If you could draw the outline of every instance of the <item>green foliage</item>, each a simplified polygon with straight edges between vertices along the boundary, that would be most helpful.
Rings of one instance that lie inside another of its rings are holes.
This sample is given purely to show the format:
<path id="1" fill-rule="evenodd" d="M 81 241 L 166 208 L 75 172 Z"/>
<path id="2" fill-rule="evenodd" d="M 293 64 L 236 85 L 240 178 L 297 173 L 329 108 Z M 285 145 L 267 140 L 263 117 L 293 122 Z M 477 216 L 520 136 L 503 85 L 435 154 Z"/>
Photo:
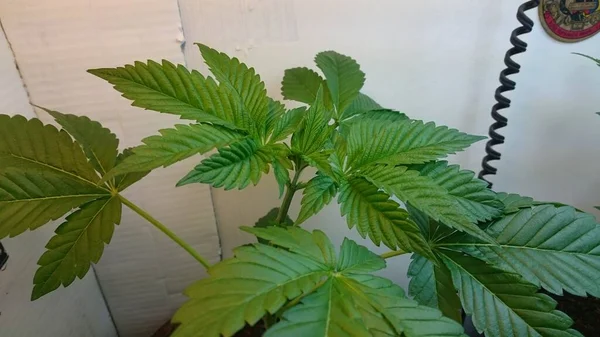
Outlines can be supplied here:
<path id="1" fill-rule="evenodd" d="M 174 321 L 181 323 L 174 336 L 231 336 L 263 319 L 269 336 L 462 336 L 460 309 L 472 315 L 476 328 L 490 336 L 580 336 L 569 327 L 573 321 L 555 309 L 556 302 L 537 291 L 541 288 L 553 293 L 600 296 L 600 226 L 592 216 L 560 203 L 544 203 L 514 194 L 493 192 L 471 172 L 441 160 L 484 138 L 411 118 L 405 114 L 382 106 L 361 91 L 366 77 L 354 59 L 332 51 L 319 53 L 314 60 L 322 75 L 305 67 L 286 70 L 281 89 L 283 97 L 309 105 L 288 110 L 283 104 L 267 96 L 266 87 L 252 67 L 202 44 L 198 47 L 213 77 L 167 62 L 139 62 L 119 68 L 89 70 L 110 83 L 136 107 L 179 116 L 190 123 L 166 127 L 137 146 L 119 153 L 117 136 L 94 120 L 45 109 L 63 129 L 25 118 L 0 115 L 0 238 L 15 236 L 65 216 L 38 262 L 32 296 L 33 300 L 85 276 L 92 264 L 97 263 L 121 219 L 122 205 L 129 207 L 170 237 L 207 268 L 210 276 L 187 289 L 189 300 L 175 315 Z M 241 189 L 256 183 L 272 168 L 283 202 L 252 226 L 241 229 L 256 236 L 259 242 L 235 248 L 234 257 L 212 266 L 188 244 L 155 219 L 119 193 L 157 168 L 166 167 L 196 155 L 204 155 L 215 150 L 177 184 L 206 183 L 216 188 Z M 382 243 L 393 251 L 378 255 L 345 238 L 338 252 L 322 230 L 307 231 L 298 227 L 336 198 L 348 225 L 379 247 Z M 393 282 L 372 274 L 386 267 L 385 258 L 414 252 L 409 270 L 411 301 Z M 302 190 L 299 216 L 293 221 L 288 214 L 295 194 Z"/>
<path id="2" fill-rule="evenodd" d="M 365 248 L 348 239 L 344 240 L 337 258 L 333 246 L 327 237 L 320 231 L 308 232 L 297 227 L 287 228 L 270 227 L 244 229 L 269 241 L 271 245 L 258 244 L 240 247 L 235 250 L 235 257 L 217 264 L 209 270 L 210 277 L 191 286 L 186 292 L 192 298 L 174 315 L 174 321 L 182 324 L 173 336 L 231 336 L 247 323 L 253 325 L 266 314 L 282 314 L 282 320 L 269 329 L 266 336 L 336 336 L 340 335 L 357 336 L 369 336 L 375 333 L 395 336 L 403 333 L 407 336 L 460 336 L 463 328 L 444 317 L 437 310 L 421 306 L 405 297 L 403 291 L 387 280 L 367 274 L 385 268 L 385 261 Z M 428 324 L 427 331 L 420 331 L 418 322 Z"/>

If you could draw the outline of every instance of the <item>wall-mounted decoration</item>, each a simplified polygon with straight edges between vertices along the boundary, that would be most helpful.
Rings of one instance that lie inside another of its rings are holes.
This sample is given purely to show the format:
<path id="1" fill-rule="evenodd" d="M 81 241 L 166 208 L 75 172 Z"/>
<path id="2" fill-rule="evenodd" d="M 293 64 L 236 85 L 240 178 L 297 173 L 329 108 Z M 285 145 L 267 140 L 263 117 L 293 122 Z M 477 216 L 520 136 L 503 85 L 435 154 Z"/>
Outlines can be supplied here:
<path id="1" fill-rule="evenodd" d="M 539 8 L 540 20 L 547 33 L 557 40 L 564 42 L 577 42 L 588 38 L 594 35 L 600 31 L 600 15 L 599 0 L 542 0 Z"/>

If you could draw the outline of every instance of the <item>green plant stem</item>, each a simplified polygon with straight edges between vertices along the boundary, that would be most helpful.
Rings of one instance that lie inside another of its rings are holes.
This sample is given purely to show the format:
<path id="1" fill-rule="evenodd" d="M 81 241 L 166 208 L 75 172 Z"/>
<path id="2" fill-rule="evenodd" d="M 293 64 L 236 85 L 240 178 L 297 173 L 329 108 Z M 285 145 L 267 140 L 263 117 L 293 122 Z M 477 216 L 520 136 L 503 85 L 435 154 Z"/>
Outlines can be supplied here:
<path id="1" fill-rule="evenodd" d="M 380 255 L 381 258 L 386 259 L 396 256 L 407 254 L 409 253 L 402 250 L 395 250 L 397 251 L 392 251 L 384 253 Z"/>
<path id="2" fill-rule="evenodd" d="M 122 203 L 138 214 L 143 218 L 152 224 L 184 249 L 207 269 L 210 267 L 209 262 L 191 247 L 191 246 L 169 229 L 163 224 L 148 213 L 121 195 L 119 194 L 118 196 Z"/>
<path id="3" fill-rule="evenodd" d="M 302 170 L 298 168 L 295 173 L 291 183 L 288 184 L 279 212 L 276 218 L 276 223 L 281 224 L 284 220 L 287 215 L 293 199 L 295 193 L 298 189 L 298 181 Z"/>

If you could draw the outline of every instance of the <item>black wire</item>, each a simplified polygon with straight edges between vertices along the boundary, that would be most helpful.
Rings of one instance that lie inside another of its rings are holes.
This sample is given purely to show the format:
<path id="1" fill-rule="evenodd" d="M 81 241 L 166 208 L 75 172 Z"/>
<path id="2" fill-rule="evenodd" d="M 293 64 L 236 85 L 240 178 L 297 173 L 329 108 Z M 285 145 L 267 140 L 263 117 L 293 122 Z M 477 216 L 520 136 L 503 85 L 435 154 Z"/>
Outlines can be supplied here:
<path id="1" fill-rule="evenodd" d="M 518 36 L 531 32 L 534 24 L 532 20 L 524 12 L 537 7 L 541 4 L 539 0 L 532 0 L 524 3 L 519 7 L 516 16 L 521 25 L 512 31 L 510 41 L 513 46 L 505 54 L 504 61 L 506 68 L 500 72 L 499 80 L 501 84 L 495 91 L 495 98 L 497 102 L 492 108 L 491 115 L 495 122 L 490 126 L 489 131 L 490 140 L 487 142 L 485 150 L 486 154 L 482 161 L 482 169 L 477 176 L 488 183 L 488 187 L 492 188 L 492 183 L 483 177 L 487 175 L 495 175 L 498 169 L 491 165 L 489 161 L 499 160 L 501 156 L 500 152 L 492 148 L 497 145 L 503 144 L 505 139 L 503 135 L 500 134 L 496 131 L 507 126 L 508 119 L 498 111 L 510 107 L 511 100 L 501 94 L 507 91 L 511 91 L 515 89 L 516 83 L 508 78 L 508 76 L 519 73 L 521 66 L 512 59 L 512 56 L 525 52 L 528 44 L 521 40 Z"/>

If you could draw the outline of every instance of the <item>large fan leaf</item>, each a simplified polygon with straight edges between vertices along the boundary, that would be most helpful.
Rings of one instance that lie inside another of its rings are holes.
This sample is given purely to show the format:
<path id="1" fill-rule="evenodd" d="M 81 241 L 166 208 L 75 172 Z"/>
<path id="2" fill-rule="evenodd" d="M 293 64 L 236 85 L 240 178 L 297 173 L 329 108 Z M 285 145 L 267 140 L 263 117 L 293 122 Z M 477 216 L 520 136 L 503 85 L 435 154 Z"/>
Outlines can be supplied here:
<path id="1" fill-rule="evenodd" d="M 327 111 L 323 103 L 323 90 L 318 91 L 317 98 L 307 111 L 301 129 L 294 133 L 292 140 L 292 149 L 297 152 L 304 155 L 309 155 L 321 150 L 330 137 L 331 128 L 328 124 L 330 117 L 329 111 Z"/>
<path id="2" fill-rule="evenodd" d="M 290 69 L 286 69 L 283 78 L 281 92 L 284 99 L 293 100 L 311 105 L 317 98 L 317 94 L 320 87 L 325 87 L 326 85 L 325 81 L 321 77 L 321 76 L 314 71 L 307 68 L 292 68 Z M 328 100 L 327 90 L 324 89 L 326 93 L 325 96 Z"/>
<path id="3" fill-rule="evenodd" d="M 302 223 L 328 205 L 337 193 L 337 185 L 333 179 L 328 176 L 322 174 L 318 174 L 308 182 L 307 186 L 303 189 L 303 196 L 301 202 L 301 208 L 297 219 L 295 223 L 298 225 Z"/>
<path id="4" fill-rule="evenodd" d="M 497 193 L 497 199 L 504 204 L 504 213 L 507 214 L 516 212 L 523 208 L 529 208 L 535 205 L 537 203 L 531 197 L 521 196 L 517 194 L 501 193 Z"/>
<path id="5" fill-rule="evenodd" d="M 268 172 L 269 167 L 268 165 L 271 155 L 263 150 L 251 139 L 245 139 L 239 142 L 231 144 L 231 147 L 219 149 L 219 152 L 204 160 L 182 179 L 176 184 L 180 186 L 192 183 L 208 183 L 215 187 L 223 187 L 227 190 L 235 188 L 242 189 L 252 182 L 255 186 L 260 179 L 263 172 Z"/>
<path id="6" fill-rule="evenodd" d="M 516 274 L 510 273 L 497 269 L 478 259 L 453 252 L 446 252 L 441 256 L 452 275 L 453 282 L 458 291 L 465 313 L 472 315 L 474 324 L 478 331 L 483 331 L 488 336 L 513 336 L 517 337 L 530 336 L 582 336 L 578 332 L 569 328 L 573 321 L 562 312 L 555 310 L 556 302 L 545 294 L 537 293 L 538 287 L 526 282 Z"/>
<path id="7" fill-rule="evenodd" d="M 461 305 L 456 291 L 452 283 L 450 272 L 445 265 L 441 264 L 436 265 L 432 262 L 424 257 L 413 253 L 411 263 L 407 274 L 411 278 L 409 286 L 409 294 L 421 304 L 441 310 L 444 315 L 458 322 L 462 322 L 461 313 Z"/>
<path id="8" fill-rule="evenodd" d="M 340 250 L 340 256 L 338 261 L 337 270 L 342 272 L 342 274 L 347 275 L 360 274 L 378 271 L 385 268 L 386 264 L 384 259 L 370 251 L 366 247 L 358 245 L 354 241 L 344 238 Z"/>
<path id="9" fill-rule="evenodd" d="M 329 92 L 338 118 L 342 116 L 344 111 L 348 108 L 357 96 L 365 81 L 365 75 L 361 70 L 357 62 L 351 58 L 333 51 L 327 51 L 319 53 L 314 59 L 317 65 L 325 75 L 327 84 L 327 88 Z"/>
<path id="10" fill-rule="evenodd" d="M 88 162 L 80 146 L 71 139 L 67 132 L 57 130 L 54 126 L 44 125 L 37 119 L 28 120 L 21 116 L 10 117 L 5 115 L 0 115 L 0 172 L 7 167 L 16 167 L 23 170 L 28 169 L 43 170 L 60 174 L 69 179 L 73 179 L 92 186 L 96 186 L 100 179 L 94 169 Z"/>
<path id="11" fill-rule="evenodd" d="M 103 127 L 100 123 L 90 120 L 88 117 L 63 114 L 55 111 L 44 109 L 61 125 L 63 129 L 69 133 L 82 147 L 88 159 L 95 169 L 103 176 L 114 167 L 118 152 L 118 146 L 119 142 L 116 136 L 108 129 Z"/>
<path id="12" fill-rule="evenodd" d="M 447 190 L 437 184 L 430 178 L 425 176 L 421 176 L 418 171 L 410 170 L 403 166 L 396 167 L 389 165 L 377 165 L 364 169 L 361 173 L 364 177 L 377 187 L 383 189 L 389 194 L 394 195 L 404 202 L 410 204 L 433 219 L 439 221 L 448 226 L 467 233 L 479 238 L 487 242 L 494 242 L 493 238 L 476 225 L 472 223 L 468 216 L 463 213 L 454 197 L 449 194 Z"/>
<path id="13" fill-rule="evenodd" d="M 348 138 L 348 155 L 349 165 L 356 169 L 369 164 L 377 163 L 394 164 L 418 164 L 437 159 L 461 151 L 473 143 L 485 138 L 466 134 L 444 126 L 436 127 L 434 123 L 425 123 L 406 119 L 394 122 L 362 119 L 354 123 L 351 123 Z"/>
<path id="14" fill-rule="evenodd" d="M 265 139 L 270 131 L 268 128 L 270 124 L 268 123 L 269 103 L 266 93 L 265 85 L 261 80 L 260 76 L 255 72 L 254 68 L 248 68 L 245 64 L 240 62 L 237 58 L 232 58 L 209 47 L 201 44 L 198 44 L 201 53 L 210 70 L 223 87 L 224 85 L 237 95 L 240 99 L 243 111 L 247 112 L 251 119 L 249 122 L 252 126 L 251 132 L 262 139 Z"/>
<path id="15" fill-rule="evenodd" d="M 182 65 L 175 65 L 163 59 L 162 64 L 152 61 L 147 63 L 137 62 L 133 65 L 115 68 L 92 69 L 87 71 L 105 80 L 112 84 L 116 90 L 122 93 L 123 97 L 133 101 L 131 105 L 155 111 L 179 115 L 181 118 L 219 125 L 234 129 L 250 130 L 253 126 L 248 113 L 244 110 L 236 93 L 230 88 L 224 85 L 219 85 L 211 78 L 206 78 L 197 71 L 190 72 Z"/>
<path id="16" fill-rule="evenodd" d="M 86 202 L 110 195 L 107 190 L 86 183 L 79 180 L 65 178 L 65 176 L 48 171 L 26 171 L 13 168 L 9 168 L 0 173 L 0 239 L 8 235 L 12 237 L 22 233 L 28 229 L 33 230 L 52 220 L 56 220 L 72 209 Z"/>
<path id="17" fill-rule="evenodd" d="M 160 135 L 151 136 L 141 140 L 144 144 L 131 149 L 134 153 L 126 158 L 107 175 L 104 179 L 108 179 L 114 176 L 131 172 L 148 171 L 160 167 L 166 167 L 197 154 L 202 154 L 211 150 L 216 147 L 223 147 L 246 137 L 242 134 L 222 127 L 203 124 L 196 124 L 192 125 L 176 125 L 171 129 L 165 129 L 159 130 Z"/>
<path id="18" fill-rule="evenodd" d="M 367 236 L 378 246 L 382 242 L 391 249 L 400 248 L 409 252 L 417 252 L 423 255 L 432 257 L 432 253 L 427 242 L 421 233 L 418 226 L 408 218 L 408 213 L 404 210 L 386 194 L 365 179 L 359 178 L 342 183 L 338 202 L 341 206 L 341 214 L 346 217 L 349 228 L 356 226 L 362 238 Z"/>
<path id="19" fill-rule="evenodd" d="M 72 283 L 76 277 L 83 278 L 89 270 L 91 264 L 99 261 L 104 249 L 104 244 L 110 243 L 114 230 L 114 226 L 119 224 L 121 217 L 121 204 L 118 197 L 109 197 L 90 202 L 81 206 L 80 209 L 70 214 L 64 223 L 57 228 L 56 233 L 46 246 L 47 250 L 41 257 L 38 262 L 40 266 L 35 275 L 34 280 L 35 285 L 32 295 L 32 301 L 58 288 L 61 284 L 66 287 Z"/>
<path id="20" fill-rule="evenodd" d="M 430 178 L 437 184 L 447 190 L 449 194 L 455 198 L 463 213 L 467 215 L 473 223 L 474 222 L 490 220 L 502 214 L 503 204 L 497 200 L 496 194 L 487 187 L 487 183 L 474 177 L 474 173 L 467 170 L 460 170 L 459 165 L 449 165 L 446 161 L 430 162 L 419 169 L 421 174 Z"/>
<path id="21" fill-rule="evenodd" d="M 564 290 L 579 296 L 586 296 L 586 292 L 600 298 L 600 226 L 592 215 L 578 212 L 571 207 L 555 207 L 551 205 L 545 205 L 522 210 L 507 216 L 491 224 L 486 231 L 497 240 L 497 246 L 477 242 L 471 243 L 458 242 L 440 243 L 449 247 L 461 249 L 469 253 L 480 257 L 502 269 L 520 274 L 528 281 L 536 285 L 540 285 L 550 292 L 561 295 Z"/>

